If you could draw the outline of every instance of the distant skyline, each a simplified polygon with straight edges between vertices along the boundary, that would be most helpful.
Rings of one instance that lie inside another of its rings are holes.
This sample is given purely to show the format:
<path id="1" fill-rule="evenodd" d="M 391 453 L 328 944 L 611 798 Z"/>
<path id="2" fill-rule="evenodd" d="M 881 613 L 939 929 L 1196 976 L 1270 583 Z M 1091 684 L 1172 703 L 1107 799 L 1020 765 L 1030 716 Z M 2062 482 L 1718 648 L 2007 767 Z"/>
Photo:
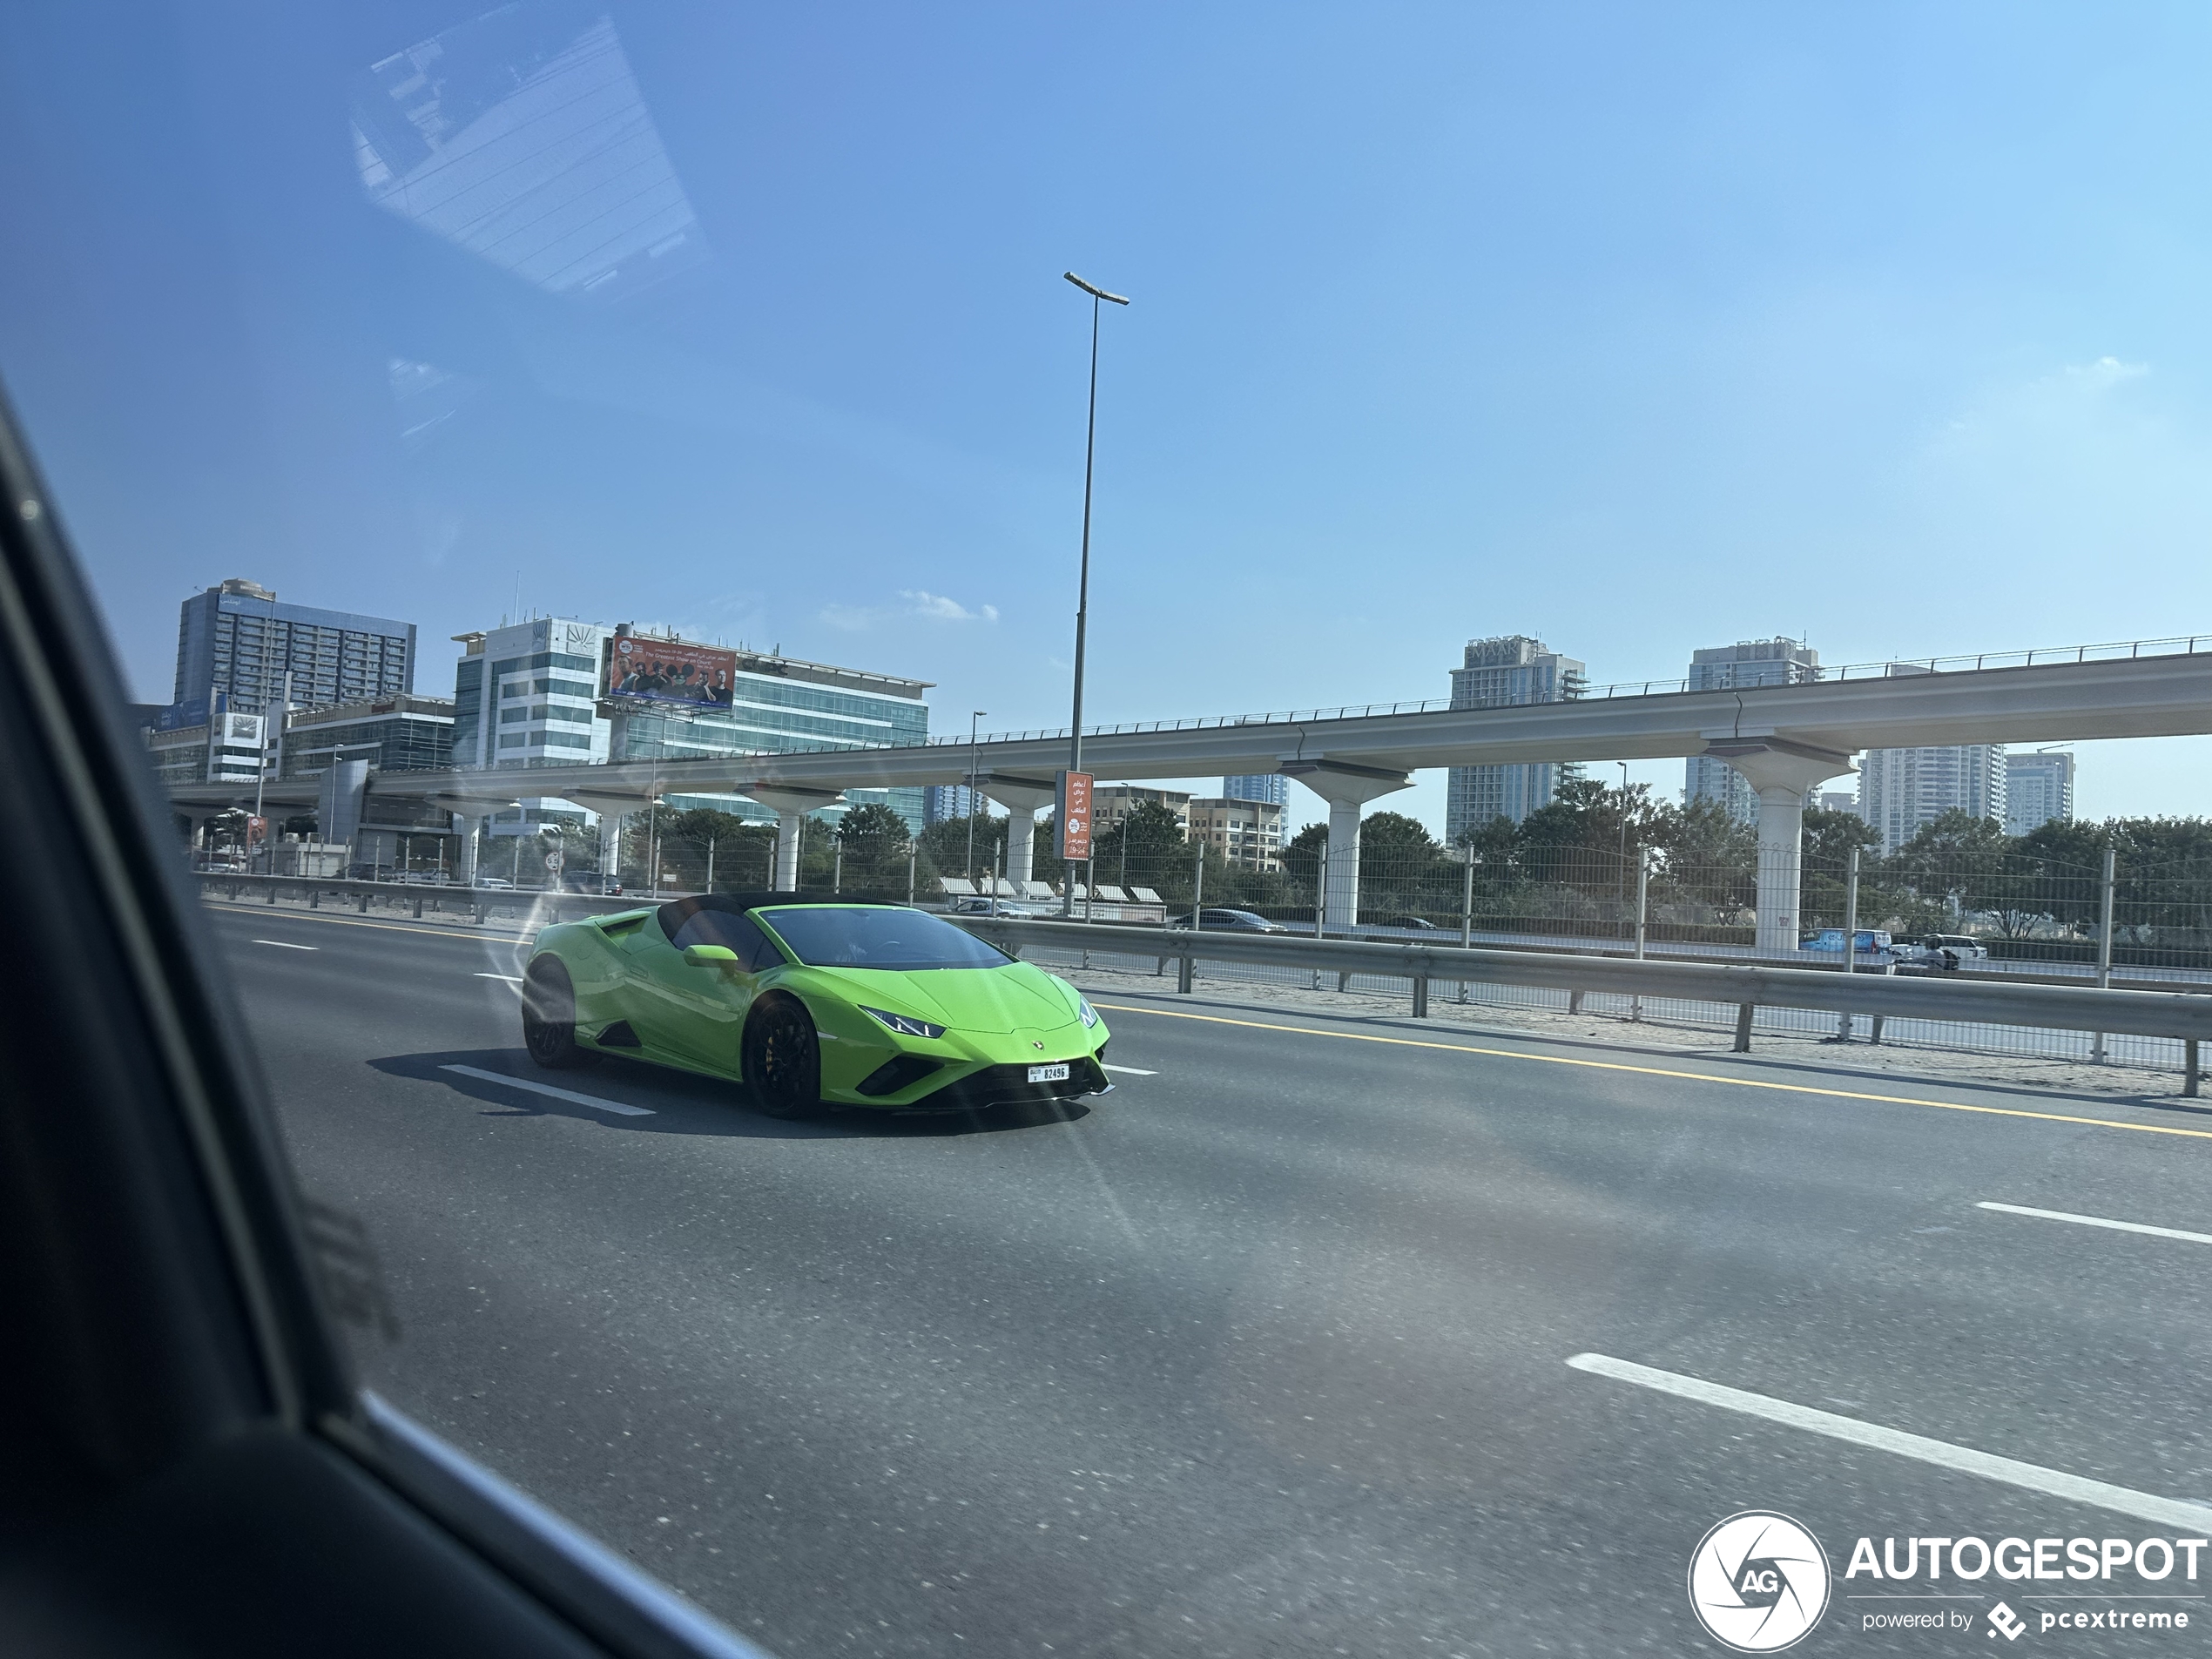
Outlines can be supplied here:
<path id="1" fill-rule="evenodd" d="M 1067 719 L 1090 314 L 1067 268 L 1132 297 L 1103 320 L 1088 711 L 1103 722 L 1444 696 L 1467 639 L 1523 632 L 1588 664 L 1593 681 L 1677 678 L 1692 648 L 1786 633 L 1839 664 L 2212 629 L 2212 226 L 2201 207 L 2212 13 L 2155 7 L 1434 6 L 800 10 L 530 0 L 485 21 L 417 3 L 169 17 L 144 54 L 59 12 L 37 14 L 0 77 L 0 140 L 40 159 L 0 229 L 0 368 L 90 570 L 137 697 L 166 700 L 181 598 L 236 575 L 300 601 L 418 623 L 418 690 L 442 690 L 444 638 L 512 612 L 516 590 L 598 621 L 635 620 L 934 681 L 938 729 L 1057 726 Z M 2212 811 L 2210 738 L 2078 745 L 2080 816 Z M 1442 773 L 1377 805 L 1444 822 Z M 500 114 L 575 120 L 503 148 Z M 1671 800 L 1680 760 L 1630 767 Z"/>

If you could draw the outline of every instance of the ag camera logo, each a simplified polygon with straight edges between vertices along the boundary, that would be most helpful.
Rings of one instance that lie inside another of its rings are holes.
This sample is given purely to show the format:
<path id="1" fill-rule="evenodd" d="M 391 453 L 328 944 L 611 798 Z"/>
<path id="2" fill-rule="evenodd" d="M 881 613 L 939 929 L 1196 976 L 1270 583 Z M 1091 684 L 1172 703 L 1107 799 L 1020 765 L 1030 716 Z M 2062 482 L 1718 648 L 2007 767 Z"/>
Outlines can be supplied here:
<path id="1" fill-rule="evenodd" d="M 1811 1532 L 1791 1518 L 1772 1512 L 1746 1511 L 1723 1520 L 1704 1534 L 1692 1555 L 1689 1573 L 1689 1601 L 1698 1621 L 1716 1640 L 1741 1653 L 1770 1653 L 1783 1650 L 1804 1638 L 1819 1621 L 1830 1600 L 1831 1570 L 1824 1551 Z"/>

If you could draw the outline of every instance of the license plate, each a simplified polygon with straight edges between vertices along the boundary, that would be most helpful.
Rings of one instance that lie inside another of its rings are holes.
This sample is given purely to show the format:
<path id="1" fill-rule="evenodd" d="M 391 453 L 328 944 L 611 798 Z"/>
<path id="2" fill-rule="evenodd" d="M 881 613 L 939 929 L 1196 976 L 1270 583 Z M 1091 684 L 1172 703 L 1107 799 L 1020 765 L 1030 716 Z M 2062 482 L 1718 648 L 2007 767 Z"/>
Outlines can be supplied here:
<path id="1" fill-rule="evenodd" d="M 1032 1065 L 1028 1068 L 1028 1082 L 1034 1083 L 1064 1081 L 1070 1076 L 1070 1065 L 1065 1062 L 1053 1064 Z"/>

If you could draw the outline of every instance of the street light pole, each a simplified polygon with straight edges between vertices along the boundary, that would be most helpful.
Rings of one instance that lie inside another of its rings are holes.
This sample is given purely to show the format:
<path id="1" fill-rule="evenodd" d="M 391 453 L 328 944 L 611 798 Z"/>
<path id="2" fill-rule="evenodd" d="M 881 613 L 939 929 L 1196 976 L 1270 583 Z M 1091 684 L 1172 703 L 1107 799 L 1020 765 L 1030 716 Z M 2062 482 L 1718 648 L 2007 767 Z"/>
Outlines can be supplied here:
<path id="1" fill-rule="evenodd" d="M 972 884 L 974 875 L 974 823 L 977 792 L 978 743 L 977 723 L 988 711 L 975 711 L 971 713 L 971 758 L 968 779 L 967 853 L 963 874 Z"/>
<path id="2" fill-rule="evenodd" d="M 1069 271 L 1064 273 L 1065 279 L 1092 297 L 1094 311 L 1086 446 L 1086 464 L 1079 584 L 1074 664 L 1069 772 L 1082 772 L 1082 724 L 1086 646 L 1088 582 L 1095 451 L 1096 381 L 1101 302 L 1109 302 L 1126 307 L 1130 300 L 1097 287 Z M 1073 884 L 1071 879 L 1063 880 L 1063 916 L 1073 918 Z"/>

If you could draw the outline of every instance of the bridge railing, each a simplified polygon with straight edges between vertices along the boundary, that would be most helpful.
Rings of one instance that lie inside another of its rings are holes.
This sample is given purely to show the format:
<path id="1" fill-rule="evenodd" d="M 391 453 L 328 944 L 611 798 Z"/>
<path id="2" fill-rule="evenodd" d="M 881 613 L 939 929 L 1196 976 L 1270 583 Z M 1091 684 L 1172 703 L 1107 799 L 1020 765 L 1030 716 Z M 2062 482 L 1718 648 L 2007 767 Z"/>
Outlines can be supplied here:
<path id="1" fill-rule="evenodd" d="M 1564 1012 L 1588 1015 L 1587 998 L 1610 997 L 1625 1002 L 1633 1019 L 1662 1003 L 1676 1009 L 1724 1010 L 1734 1024 L 1736 1051 L 1749 1051 L 1762 1012 L 1798 1015 L 1797 1028 L 1856 1032 L 1863 1018 L 1870 1041 L 1881 1042 L 1892 1022 L 1955 1032 L 2001 1028 L 2067 1035 L 2080 1061 L 2110 1053 L 2102 1038 L 2116 1035 L 2170 1045 L 2188 1096 L 2198 1094 L 2200 1043 L 2212 1034 L 2212 992 L 2141 990 L 1838 972 L 1765 963 L 1636 960 L 1617 956 L 1465 948 L 1454 944 L 1145 928 L 1076 922 L 978 916 L 954 918 L 961 926 L 1009 951 L 1100 965 L 1101 958 L 1151 965 L 1156 975 L 1174 963 L 1178 992 L 1191 992 L 1202 964 L 1244 966 L 1291 983 L 1309 974 L 1315 990 L 1332 974 L 1340 993 L 1359 980 L 1399 981 L 1410 989 L 1413 1015 L 1428 1017 L 1433 988 L 1441 983 L 1464 996 L 1474 987 L 1564 995 Z"/>

